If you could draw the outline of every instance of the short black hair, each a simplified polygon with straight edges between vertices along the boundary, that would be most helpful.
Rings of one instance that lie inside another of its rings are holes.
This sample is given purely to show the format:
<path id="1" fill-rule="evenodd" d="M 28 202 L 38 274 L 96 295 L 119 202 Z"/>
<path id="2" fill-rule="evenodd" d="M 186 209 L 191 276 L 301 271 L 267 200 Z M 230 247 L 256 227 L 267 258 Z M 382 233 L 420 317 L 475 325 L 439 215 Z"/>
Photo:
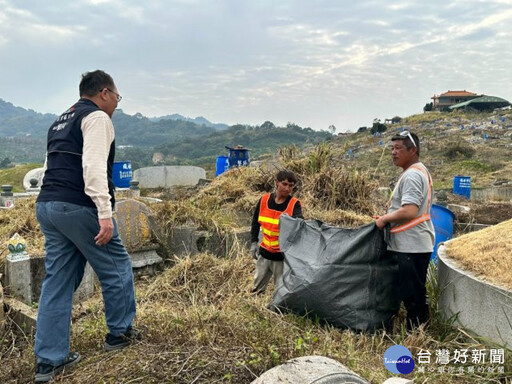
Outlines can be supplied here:
<path id="1" fill-rule="evenodd" d="M 297 183 L 297 178 L 295 174 L 291 171 L 285 169 L 279 171 L 276 176 L 276 180 L 280 182 L 287 180 L 290 182 Z"/>
<path id="2" fill-rule="evenodd" d="M 414 147 L 416 147 L 418 157 L 420 154 L 420 142 L 418 136 L 414 133 L 410 131 L 404 131 L 400 133 L 395 135 L 391 138 L 391 141 L 401 140 L 402 141 L 404 145 L 408 150 Z M 413 143 L 408 135 L 404 135 L 404 132 L 408 132 L 415 142 Z"/>
<path id="3" fill-rule="evenodd" d="M 82 78 L 79 87 L 79 93 L 80 97 L 86 96 L 88 97 L 92 97 L 105 88 L 112 88 L 115 86 L 113 78 L 108 74 L 102 70 L 98 70 L 91 72 L 87 72 L 82 74 Z"/>

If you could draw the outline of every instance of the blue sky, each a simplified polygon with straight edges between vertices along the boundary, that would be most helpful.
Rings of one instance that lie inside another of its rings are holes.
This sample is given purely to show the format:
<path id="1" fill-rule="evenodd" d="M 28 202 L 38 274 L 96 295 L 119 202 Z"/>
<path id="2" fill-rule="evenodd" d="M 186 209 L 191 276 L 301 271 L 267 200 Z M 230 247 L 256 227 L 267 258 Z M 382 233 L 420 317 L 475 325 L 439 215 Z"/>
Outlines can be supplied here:
<path id="1" fill-rule="evenodd" d="M 374 118 L 382 119 L 419 113 L 432 95 L 451 90 L 463 90 L 497 96 L 512 101 L 512 0 L 459 1 L 433 0 L 429 1 L 263 0 L 216 0 L 123 1 L 115 0 L 40 1 L 0 0 L 0 98 L 19 106 L 45 113 L 61 113 L 78 98 L 78 84 L 82 72 L 101 68 L 112 75 L 123 98 L 119 106 L 127 114 L 141 113 L 149 117 L 177 113 L 190 117 L 203 116 L 214 122 L 260 124 L 268 119 L 280 126 L 290 122 L 316 129 L 325 129 L 332 124 L 341 132 L 371 124 Z"/>

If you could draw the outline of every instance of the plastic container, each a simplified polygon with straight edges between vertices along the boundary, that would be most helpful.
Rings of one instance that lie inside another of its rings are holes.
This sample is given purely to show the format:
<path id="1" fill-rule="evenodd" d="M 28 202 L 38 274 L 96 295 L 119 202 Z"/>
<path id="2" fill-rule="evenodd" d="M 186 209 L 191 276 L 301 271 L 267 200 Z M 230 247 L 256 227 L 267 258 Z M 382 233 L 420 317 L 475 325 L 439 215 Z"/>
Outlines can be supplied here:
<path id="1" fill-rule="evenodd" d="M 122 161 L 120 162 L 114 162 L 113 166 L 112 175 L 112 180 L 115 186 L 119 188 L 130 188 L 130 182 L 132 178 L 132 170 L 130 161 Z"/>
<path id="2" fill-rule="evenodd" d="M 217 177 L 224 172 L 229 169 L 229 165 L 228 156 L 218 156 L 216 160 L 216 171 L 215 176 Z"/>
<path id="3" fill-rule="evenodd" d="M 229 167 L 248 166 L 250 163 L 250 155 L 249 151 L 251 150 L 241 147 L 236 147 L 234 148 L 230 147 L 226 147 L 229 151 Z"/>
<path id="4" fill-rule="evenodd" d="M 454 177 L 453 184 L 453 194 L 460 195 L 468 199 L 470 198 L 471 194 L 471 177 L 469 176 L 462 176 L 458 175 Z"/>
<path id="5" fill-rule="evenodd" d="M 433 223 L 435 232 L 435 242 L 434 249 L 431 256 L 431 261 L 437 262 L 437 249 L 439 244 L 452 238 L 453 234 L 453 225 L 455 218 L 455 216 L 452 211 L 444 207 L 439 205 L 433 204 L 431 211 L 431 219 Z"/>

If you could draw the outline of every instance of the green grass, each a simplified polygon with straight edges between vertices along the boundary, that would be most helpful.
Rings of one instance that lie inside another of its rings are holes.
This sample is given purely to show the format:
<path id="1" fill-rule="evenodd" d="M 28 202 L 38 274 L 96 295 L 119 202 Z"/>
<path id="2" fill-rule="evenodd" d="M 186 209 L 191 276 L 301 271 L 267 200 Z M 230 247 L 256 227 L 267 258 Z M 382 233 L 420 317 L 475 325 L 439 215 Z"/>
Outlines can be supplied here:
<path id="1" fill-rule="evenodd" d="M 0 185 L 13 185 L 13 192 L 24 192 L 23 183 L 23 179 L 27 172 L 33 169 L 42 167 L 44 164 L 32 163 L 27 164 L 17 165 L 15 167 L 0 169 Z"/>

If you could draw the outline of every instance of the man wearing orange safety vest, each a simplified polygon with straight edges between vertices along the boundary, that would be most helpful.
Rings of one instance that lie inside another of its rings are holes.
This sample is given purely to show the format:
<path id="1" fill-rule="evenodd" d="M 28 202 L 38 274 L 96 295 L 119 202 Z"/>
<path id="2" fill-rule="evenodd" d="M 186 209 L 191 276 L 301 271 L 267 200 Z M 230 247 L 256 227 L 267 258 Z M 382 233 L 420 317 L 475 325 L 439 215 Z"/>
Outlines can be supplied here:
<path id="1" fill-rule="evenodd" d="M 277 282 L 278 278 L 282 276 L 284 255 L 280 250 L 279 245 L 279 218 L 284 212 L 290 216 L 302 218 L 302 212 L 299 200 L 291 196 L 294 187 L 297 181 L 295 174 L 287 170 L 280 170 L 276 176 L 276 192 L 263 195 L 258 203 L 254 212 L 251 229 L 251 254 L 256 261 L 256 268 L 252 293 L 264 293 L 272 275 L 274 275 L 274 284 Z M 261 226 L 263 234 L 263 241 L 258 245 L 258 241 Z"/>
<path id="2" fill-rule="evenodd" d="M 377 218 L 376 225 L 381 229 L 390 223 L 391 229 L 391 234 L 387 253 L 398 260 L 399 272 L 399 285 L 401 298 L 407 311 L 407 326 L 415 326 L 428 321 L 428 311 L 427 296 L 425 284 L 428 266 L 435 240 L 435 232 L 430 216 L 433 195 L 432 180 L 427 168 L 419 161 L 420 149 L 420 143 L 416 134 L 408 131 L 404 131 L 397 135 L 392 137 L 392 157 L 394 165 L 402 168 L 403 172 L 394 188 L 387 213 Z"/>

